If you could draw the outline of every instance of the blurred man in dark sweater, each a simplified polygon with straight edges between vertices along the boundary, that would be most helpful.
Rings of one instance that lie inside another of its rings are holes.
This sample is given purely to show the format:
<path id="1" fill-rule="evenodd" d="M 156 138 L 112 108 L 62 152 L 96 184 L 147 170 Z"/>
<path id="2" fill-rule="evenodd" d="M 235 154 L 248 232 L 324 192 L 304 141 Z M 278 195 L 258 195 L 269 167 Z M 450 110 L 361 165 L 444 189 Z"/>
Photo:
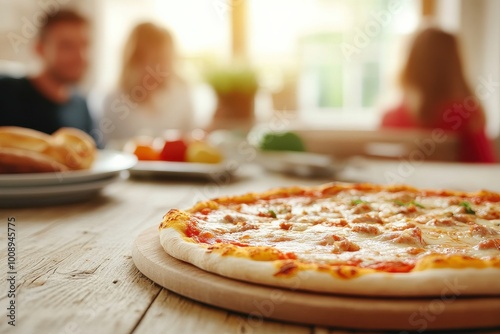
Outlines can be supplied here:
<path id="1" fill-rule="evenodd" d="M 43 68 L 37 76 L 31 77 L 16 78 L 4 77 L 0 78 L 0 126 L 21 126 L 41 131 L 50 134 L 62 127 L 76 127 L 92 135 L 93 123 L 85 99 L 76 93 L 73 87 L 83 76 L 87 67 L 87 56 L 89 44 L 88 21 L 78 13 L 67 10 L 60 10 L 47 16 L 44 24 L 40 28 L 35 47 L 36 52 L 41 60 Z"/>

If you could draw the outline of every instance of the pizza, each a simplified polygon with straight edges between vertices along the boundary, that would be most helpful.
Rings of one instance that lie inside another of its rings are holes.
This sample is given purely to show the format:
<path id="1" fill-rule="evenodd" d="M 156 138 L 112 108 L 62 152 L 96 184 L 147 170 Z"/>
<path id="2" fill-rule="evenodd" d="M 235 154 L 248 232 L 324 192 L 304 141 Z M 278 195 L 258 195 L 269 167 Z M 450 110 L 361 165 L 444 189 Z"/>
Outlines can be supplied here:
<path id="1" fill-rule="evenodd" d="M 500 194 L 487 191 L 470 193 L 447 190 L 428 190 L 399 185 L 388 186 L 369 184 L 330 183 L 322 186 L 280 188 L 261 193 L 251 193 L 199 202 L 188 210 L 171 209 L 165 216 L 159 228 L 160 244 L 169 255 L 192 264 L 206 271 L 234 279 L 271 286 L 327 293 L 380 296 L 500 295 Z"/>

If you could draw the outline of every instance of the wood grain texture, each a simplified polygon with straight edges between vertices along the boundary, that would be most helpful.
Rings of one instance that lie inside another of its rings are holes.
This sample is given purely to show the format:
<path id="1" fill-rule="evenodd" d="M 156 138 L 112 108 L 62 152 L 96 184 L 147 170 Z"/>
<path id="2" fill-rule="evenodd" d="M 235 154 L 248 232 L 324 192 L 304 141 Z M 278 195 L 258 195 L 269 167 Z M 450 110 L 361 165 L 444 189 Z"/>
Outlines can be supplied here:
<path id="1" fill-rule="evenodd" d="M 129 242 L 133 239 L 134 231 L 162 214 L 153 211 L 140 215 L 132 206 L 114 205 L 114 201 L 102 198 L 91 203 L 55 208 L 37 209 L 44 213 L 48 211 L 59 211 L 61 216 L 46 222 L 38 220 L 38 215 L 31 215 L 28 209 L 16 215 L 18 235 L 18 325 L 16 329 L 25 333 L 38 332 L 50 332 L 57 327 L 62 333 L 129 332 L 134 326 L 160 289 L 142 276 L 131 263 Z M 5 329 L 6 323 L 2 322 L 0 330 Z M 29 225 L 35 226 L 31 234 Z M 115 187 L 125 187 L 124 183 Z M 30 316 L 34 313 L 41 316 Z M 126 220 L 126 224 L 119 223 Z"/>
<path id="2" fill-rule="evenodd" d="M 201 332 L 209 334 L 264 333 L 308 334 L 312 331 L 309 327 L 293 325 L 270 321 L 261 319 L 249 320 L 248 316 L 231 313 L 226 311 L 203 304 L 194 302 L 167 290 L 163 289 L 153 303 L 149 309 L 134 333 L 157 333 L 164 332 L 168 329 L 168 333 L 197 333 Z"/>

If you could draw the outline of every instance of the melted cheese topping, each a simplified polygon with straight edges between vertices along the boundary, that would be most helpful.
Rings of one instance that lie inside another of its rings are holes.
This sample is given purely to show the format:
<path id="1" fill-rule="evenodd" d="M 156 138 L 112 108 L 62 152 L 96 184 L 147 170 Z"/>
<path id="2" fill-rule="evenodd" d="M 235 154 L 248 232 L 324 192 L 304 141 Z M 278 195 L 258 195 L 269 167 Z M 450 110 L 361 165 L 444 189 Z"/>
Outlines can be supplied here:
<path id="1" fill-rule="evenodd" d="M 196 226 L 199 242 L 213 245 L 232 244 L 243 248 L 251 246 L 274 248 L 284 254 L 291 253 L 301 262 L 331 265 L 340 264 L 351 264 L 361 267 L 378 269 L 386 263 L 406 264 L 412 269 L 419 259 L 433 254 L 458 255 L 484 260 L 498 260 L 500 256 L 500 204 L 496 202 L 483 202 L 474 204 L 462 195 L 441 195 L 412 191 L 380 191 L 370 192 L 365 190 L 347 189 L 333 195 L 316 197 L 304 195 L 270 199 L 259 199 L 245 203 L 233 203 L 229 202 L 208 208 L 201 206 L 195 207 L 192 213 L 192 221 Z"/>

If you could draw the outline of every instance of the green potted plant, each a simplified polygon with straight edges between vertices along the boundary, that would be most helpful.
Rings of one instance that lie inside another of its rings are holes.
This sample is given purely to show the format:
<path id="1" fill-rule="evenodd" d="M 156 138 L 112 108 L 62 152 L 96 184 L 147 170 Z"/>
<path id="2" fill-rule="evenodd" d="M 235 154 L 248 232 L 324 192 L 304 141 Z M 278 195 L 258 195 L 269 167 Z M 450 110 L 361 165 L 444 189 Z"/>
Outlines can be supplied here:
<path id="1" fill-rule="evenodd" d="M 256 72 L 248 66 L 234 65 L 229 66 L 213 68 L 207 72 L 206 77 L 207 81 L 215 91 L 217 98 L 217 104 L 212 123 L 211 129 L 232 129 L 236 128 L 249 130 L 254 122 L 254 100 L 259 86 Z"/>

